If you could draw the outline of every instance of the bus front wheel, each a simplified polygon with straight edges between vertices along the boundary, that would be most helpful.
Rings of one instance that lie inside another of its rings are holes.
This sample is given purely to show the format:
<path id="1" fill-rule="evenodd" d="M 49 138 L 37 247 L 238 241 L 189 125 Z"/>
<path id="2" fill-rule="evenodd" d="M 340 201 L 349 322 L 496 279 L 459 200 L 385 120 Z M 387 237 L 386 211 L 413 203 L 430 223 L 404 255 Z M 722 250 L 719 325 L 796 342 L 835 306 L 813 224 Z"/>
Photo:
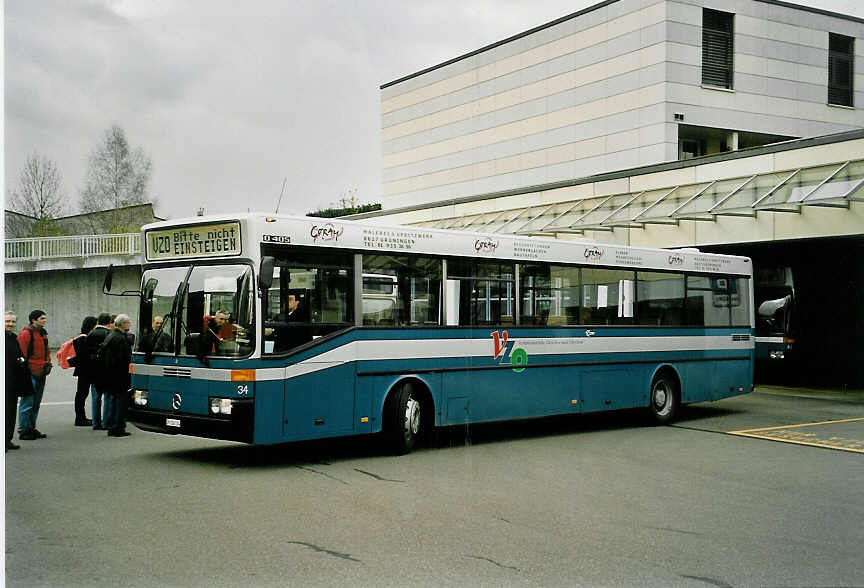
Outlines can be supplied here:
<path id="1" fill-rule="evenodd" d="M 651 419 L 655 424 L 667 424 L 673 421 L 677 413 L 680 401 L 680 390 L 676 378 L 667 371 L 662 371 L 653 378 L 650 391 L 649 408 Z"/>
<path id="2" fill-rule="evenodd" d="M 422 406 L 415 392 L 411 383 L 405 383 L 396 390 L 389 402 L 387 424 L 387 435 L 390 446 L 397 455 L 404 455 L 411 451 L 421 433 L 422 415 Z"/>

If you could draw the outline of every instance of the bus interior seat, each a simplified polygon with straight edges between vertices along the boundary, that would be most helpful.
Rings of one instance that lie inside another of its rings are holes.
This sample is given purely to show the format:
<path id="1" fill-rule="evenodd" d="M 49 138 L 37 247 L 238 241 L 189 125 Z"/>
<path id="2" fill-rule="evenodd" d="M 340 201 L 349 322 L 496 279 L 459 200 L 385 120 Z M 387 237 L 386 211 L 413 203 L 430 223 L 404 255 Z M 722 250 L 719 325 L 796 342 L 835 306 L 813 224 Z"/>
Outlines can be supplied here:
<path id="1" fill-rule="evenodd" d="M 187 335 L 184 341 L 184 346 L 187 354 L 194 355 L 198 355 L 200 343 L 201 333 L 191 333 Z"/>
<path id="2" fill-rule="evenodd" d="M 544 326 L 548 324 L 548 320 L 550 309 L 548 308 L 543 308 L 540 312 L 537 323 L 539 325 Z"/>

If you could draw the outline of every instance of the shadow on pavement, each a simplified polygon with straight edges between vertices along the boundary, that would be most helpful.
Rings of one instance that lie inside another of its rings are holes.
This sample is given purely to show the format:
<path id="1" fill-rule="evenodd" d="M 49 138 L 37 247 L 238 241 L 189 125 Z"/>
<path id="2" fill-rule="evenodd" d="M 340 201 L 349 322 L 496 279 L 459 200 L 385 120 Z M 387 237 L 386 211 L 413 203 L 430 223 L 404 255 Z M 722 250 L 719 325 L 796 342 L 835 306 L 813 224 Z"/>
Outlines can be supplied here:
<path id="1" fill-rule="evenodd" d="M 724 406 L 720 406 L 713 404 L 699 403 L 701 404 L 687 405 L 681 408 L 678 416 L 673 424 L 680 424 L 698 420 L 743 414 L 744 410 L 734 409 Z"/>
<path id="2" fill-rule="evenodd" d="M 388 457 L 392 455 L 379 435 L 373 435 L 298 442 L 264 446 L 253 446 L 230 443 L 224 445 L 146 454 L 141 458 L 159 460 L 170 459 L 201 464 L 224 465 L 230 468 L 295 467 L 336 463 L 359 458 Z M 651 427 L 644 411 L 632 409 L 582 415 L 566 415 L 523 420 L 453 426 L 436 429 L 414 449 L 416 453 L 427 450 L 438 451 L 475 445 L 481 445 L 530 439 L 539 439 L 559 436 L 588 434 L 612 430 L 624 430 Z M 682 422 L 734 414 L 738 411 L 712 406 L 684 406 L 677 421 Z"/>

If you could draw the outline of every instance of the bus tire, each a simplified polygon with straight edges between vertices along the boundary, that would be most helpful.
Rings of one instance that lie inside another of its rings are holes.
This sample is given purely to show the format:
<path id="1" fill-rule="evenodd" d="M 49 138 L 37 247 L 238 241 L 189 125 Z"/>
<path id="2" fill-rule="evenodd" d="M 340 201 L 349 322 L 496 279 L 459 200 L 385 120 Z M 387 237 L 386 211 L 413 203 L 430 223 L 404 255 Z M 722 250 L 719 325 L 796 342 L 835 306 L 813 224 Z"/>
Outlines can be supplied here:
<path id="1" fill-rule="evenodd" d="M 396 455 L 403 455 L 411 452 L 417 440 L 422 433 L 423 417 L 422 411 L 424 407 L 419 398 L 412 383 L 406 382 L 393 392 L 388 402 L 386 424 L 386 435 L 389 446 Z"/>
<path id="2" fill-rule="evenodd" d="M 664 425 L 673 421 L 677 414 L 680 403 L 680 387 L 676 378 L 672 372 L 667 369 L 658 372 L 654 377 L 651 384 L 649 395 L 649 414 L 653 423 L 659 425 Z"/>

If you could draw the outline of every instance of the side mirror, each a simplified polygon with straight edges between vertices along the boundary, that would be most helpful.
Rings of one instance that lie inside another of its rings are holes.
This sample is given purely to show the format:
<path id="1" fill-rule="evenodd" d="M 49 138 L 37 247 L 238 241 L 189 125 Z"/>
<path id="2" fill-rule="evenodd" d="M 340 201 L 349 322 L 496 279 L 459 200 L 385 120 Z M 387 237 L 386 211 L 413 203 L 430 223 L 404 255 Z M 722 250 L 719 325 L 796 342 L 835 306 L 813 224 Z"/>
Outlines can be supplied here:
<path id="1" fill-rule="evenodd" d="M 144 286 L 142 294 L 143 294 L 143 301 L 150 303 L 152 302 L 154 296 L 155 290 L 158 284 L 157 280 L 155 278 L 151 278 L 147 280 Z"/>
<path id="2" fill-rule="evenodd" d="M 259 289 L 262 293 L 267 291 L 272 286 L 275 264 L 275 258 L 271 256 L 263 256 L 261 261 L 258 278 L 258 285 Z"/>
<path id="3" fill-rule="evenodd" d="M 107 270 L 103 283 L 103 293 L 108 294 L 111 290 L 113 279 L 113 270 L 114 272 L 113 264 L 110 264 Z"/>
<path id="4" fill-rule="evenodd" d="M 102 288 L 103 294 L 111 296 L 134 296 L 139 297 L 143 294 L 141 289 L 123 291 L 119 294 L 115 294 L 111 293 L 113 278 L 114 268 L 113 264 L 110 264 L 106 272 Z"/>

